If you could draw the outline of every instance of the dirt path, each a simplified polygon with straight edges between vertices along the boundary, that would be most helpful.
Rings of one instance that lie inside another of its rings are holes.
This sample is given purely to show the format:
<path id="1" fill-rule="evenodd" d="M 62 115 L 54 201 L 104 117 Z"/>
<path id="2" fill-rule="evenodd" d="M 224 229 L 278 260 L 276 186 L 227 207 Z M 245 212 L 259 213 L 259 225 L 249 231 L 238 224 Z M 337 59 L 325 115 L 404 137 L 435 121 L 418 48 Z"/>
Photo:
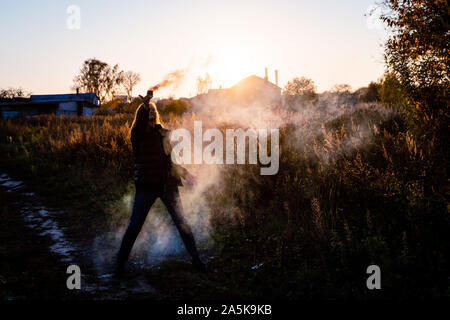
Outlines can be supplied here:
<path id="1" fill-rule="evenodd" d="M 2 298 L 7 300 L 26 299 L 75 299 L 83 296 L 67 289 L 65 282 L 65 274 L 66 268 L 63 259 L 67 257 L 67 252 L 56 253 L 56 243 L 48 232 L 52 232 L 53 225 L 46 223 L 47 219 L 38 216 L 46 213 L 39 206 L 33 210 L 34 216 L 29 212 L 30 201 L 33 199 L 34 195 L 25 191 L 23 184 L 11 180 L 5 175 L 1 175 L 0 179 L 1 215 L 1 232 L 0 287 Z M 39 228 L 42 221 L 43 227 Z"/>
<path id="2" fill-rule="evenodd" d="M 67 227 L 60 222 L 64 216 L 64 211 L 46 207 L 42 203 L 38 196 L 28 190 L 22 182 L 12 180 L 7 174 L 0 174 L 0 180 L 1 206 L 2 210 L 1 237 L 1 256 L 0 279 L 1 291 L 4 299 L 24 299 L 28 298 L 51 299 L 115 299 L 144 296 L 153 297 L 156 292 L 139 274 L 119 281 L 113 278 L 109 270 L 95 270 L 94 264 L 90 258 L 93 253 L 91 248 L 86 246 L 89 241 L 79 241 L 67 233 Z M 66 288 L 67 267 L 73 264 L 78 265 L 82 272 L 82 290 L 70 290 Z"/>
<path id="3" fill-rule="evenodd" d="M 215 276 L 199 274 L 195 271 L 186 256 L 174 257 L 155 264 L 148 264 L 138 259 L 130 261 L 126 278 L 119 280 L 115 279 L 111 273 L 112 269 L 111 255 L 99 262 L 98 250 L 99 244 L 93 243 L 94 239 L 84 236 L 82 225 L 68 225 L 64 218 L 64 210 L 50 208 L 43 205 L 43 201 L 20 181 L 15 181 L 5 174 L 0 174 L 1 211 L 2 209 L 1 238 L 0 291 L 4 299 L 175 299 L 188 298 L 210 299 L 218 284 L 210 279 Z M 72 264 L 79 265 L 82 275 L 81 290 L 68 290 L 66 286 L 67 274 L 67 267 Z M 106 237 L 99 246 L 105 248 L 109 245 Z M 219 294 L 224 291 L 223 287 L 219 287 Z"/>

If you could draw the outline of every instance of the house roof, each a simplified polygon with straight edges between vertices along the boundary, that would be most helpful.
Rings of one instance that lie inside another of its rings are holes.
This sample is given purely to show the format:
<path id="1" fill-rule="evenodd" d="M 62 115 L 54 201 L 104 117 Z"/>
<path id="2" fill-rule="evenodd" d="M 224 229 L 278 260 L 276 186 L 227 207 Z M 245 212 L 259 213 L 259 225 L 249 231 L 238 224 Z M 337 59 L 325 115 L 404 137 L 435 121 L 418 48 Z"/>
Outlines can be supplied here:
<path id="1" fill-rule="evenodd" d="M 31 95 L 30 97 L 30 101 L 33 102 L 39 103 L 46 102 L 63 102 L 82 101 L 86 101 L 96 105 L 96 103 L 97 105 L 99 100 L 96 94 L 94 93 L 81 93 L 77 94 L 61 94 L 39 95 Z"/>
<path id="2" fill-rule="evenodd" d="M 251 75 L 243 79 L 231 87 L 232 88 L 242 87 L 253 86 L 257 84 L 263 85 L 274 88 L 275 89 L 281 89 L 280 87 L 267 80 L 262 78 L 255 75 Z"/>
<path id="3" fill-rule="evenodd" d="M 0 99 L 0 106 L 30 106 L 57 105 L 60 103 L 69 102 L 86 102 L 90 104 L 94 107 L 99 105 L 99 99 L 95 93 L 81 93 L 77 94 L 62 94 L 40 95 L 31 95 L 30 98 L 24 98 Z"/>

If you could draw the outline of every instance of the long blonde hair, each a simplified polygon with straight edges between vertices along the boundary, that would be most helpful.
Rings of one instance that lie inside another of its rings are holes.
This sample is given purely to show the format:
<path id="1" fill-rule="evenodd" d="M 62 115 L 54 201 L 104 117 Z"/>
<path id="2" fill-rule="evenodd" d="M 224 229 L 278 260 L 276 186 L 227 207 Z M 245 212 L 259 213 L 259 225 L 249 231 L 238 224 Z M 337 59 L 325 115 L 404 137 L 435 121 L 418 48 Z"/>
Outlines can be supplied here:
<path id="1" fill-rule="evenodd" d="M 135 128 L 136 126 L 140 126 L 144 124 L 149 121 L 149 114 L 148 109 L 146 109 L 144 104 L 141 104 L 137 109 L 135 113 L 135 116 L 133 122 L 131 126 L 131 129 Z M 150 102 L 149 104 L 149 108 L 150 106 L 154 108 L 156 114 L 155 119 L 155 124 L 159 124 L 159 125 L 163 126 L 160 115 L 156 106 L 154 102 Z"/>

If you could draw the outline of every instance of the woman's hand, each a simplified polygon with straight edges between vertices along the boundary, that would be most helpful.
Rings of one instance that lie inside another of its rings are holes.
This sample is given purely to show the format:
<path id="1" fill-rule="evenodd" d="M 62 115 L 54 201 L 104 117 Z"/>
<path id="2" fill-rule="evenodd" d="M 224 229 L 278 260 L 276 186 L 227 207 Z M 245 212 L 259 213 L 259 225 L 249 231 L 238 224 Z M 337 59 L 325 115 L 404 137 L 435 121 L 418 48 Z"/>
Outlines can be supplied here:
<path id="1" fill-rule="evenodd" d="M 154 94 L 148 94 L 144 97 L 140 95 L 139 96 L 142 101 L 146 107 L 147 106 L 148 106 L 151 99 L 152 99 L 153 95 Z"/>
<path id="2" fill-rule="evenodd" d="M 187 184 L 192 186 L 196 184 L 197 183 L 196 178 L 195 176 L 188 172 L 185 176 L 185 177 Z"/>

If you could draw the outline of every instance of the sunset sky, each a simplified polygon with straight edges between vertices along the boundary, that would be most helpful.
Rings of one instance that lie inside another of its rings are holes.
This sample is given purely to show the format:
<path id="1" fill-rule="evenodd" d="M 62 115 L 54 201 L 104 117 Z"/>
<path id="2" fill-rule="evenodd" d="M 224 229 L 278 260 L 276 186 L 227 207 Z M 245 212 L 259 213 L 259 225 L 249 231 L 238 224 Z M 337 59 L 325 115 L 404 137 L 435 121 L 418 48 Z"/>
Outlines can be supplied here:
<path id="1" fill-rule="evenodd" d="M 306 1 L 142 1 L 51 1 L 13 0 L 0 2 L 0 32 L 2 43 L 0 54 L 0 88 L 21 87 L 36 94 L 71 92 L 72 81 L 85 59 L 95 57 L 110 64 L 118 63 L 121 70 L 132 70 L 141 74 L 142 80 L 135 90 L 134 95 L 145 92 L 148 87 L 157 83 L 168 73 L 177 69 L 187 69 L 189 75 L 178 89 L 161 90 L 160 95 L 191 96 L 196 94 L 195 78 L 209 72 L 213 81 L 213 88 L 230 86 L 248 75 L 254 74 L 263 77 L 265 67 L 269 68 L 269 80 L 274 81 L 274 70 L 279 69 L 279 84 L 282 88 L 294 76 L 305 76 L 314 79 L 320 93 L 339 83 L 348 83 L 355 89 L 377 79 L 384 73 L 382 45 L 387 34 L 383 27 L 364 15 L 376 0 Z M 81 11 L 80 29 L 70 30 L 67 26 L 67 8 L 71 5 L 77 5 Z"/>

